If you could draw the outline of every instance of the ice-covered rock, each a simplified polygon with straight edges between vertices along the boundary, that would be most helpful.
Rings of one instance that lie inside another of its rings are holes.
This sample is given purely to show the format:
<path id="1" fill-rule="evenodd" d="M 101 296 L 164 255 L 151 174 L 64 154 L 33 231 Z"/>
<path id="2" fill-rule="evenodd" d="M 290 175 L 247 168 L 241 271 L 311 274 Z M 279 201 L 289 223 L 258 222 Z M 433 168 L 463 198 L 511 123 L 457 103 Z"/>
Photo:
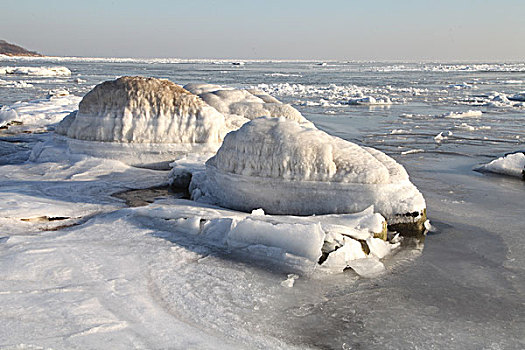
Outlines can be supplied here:
<path id="1" fill-rule="evenodd" d="M 284 104 L 275 98 L 260 90 L 252 89 L 239 89 L 225 88 L 217 85 L 207 84 L 188 84 L 183 87 L 189 91 L 198 95 L 207 103 L 225 115 L 229 121 L 239 127 L 246 122 L 255 118 L 264 116 L 269 117 L 282 117 L 302 123 L 310 123 L 302 116 L 300 112 L 288 104 Z"/>
<path id="2" fill-rule="evenodd" d="M 489 172 L 506 175 L 513 176 L 521 178 L 525 180 L 525 154 L 522 152 L 516 152 L 518 153 L 509 154 L 503 157 L 494 160 L 475 169 L 476 170 L 482 172 Z"/>
<path id="3" fill-rule="evenodd" d="M 208 105 L 195 95 L 168 80 L 140 77 L 122 77 L 112 81 L 107 81 L 98 85 L 85 96 L 80 103 L 78 111 L 75 116 L 70 116 L 65 123 L 70 124 L 66 131 L 62 124 L 58 130 L 71 138 L 92 141 L 148 143 L 220 143 L 227 130 L 225 125 L 224 116 Z"/>
<path id="4" fill-rule="evenodd" d="M 304 215 L 359 212 L 372 205 L 386 218 L 390 225 L 408 223 L 421 227 L 426 218 L 424 197 L 411 182 L 405 169 L 386 154 L 374 149 L 360 146 L 328 134 L 315 128 L 306 126 L 284 118 L 258 118 L 246 124 L 238 130 L 228 134 L 216 155 L 206 162 L 206 176 L 195 176 L 190 187 L 194 197 L 202 195 L 201 200 L 217 203 L 222 206 L 248 212 L 254 209 L 263 208 L 265 212 L 272 214 Z"/>

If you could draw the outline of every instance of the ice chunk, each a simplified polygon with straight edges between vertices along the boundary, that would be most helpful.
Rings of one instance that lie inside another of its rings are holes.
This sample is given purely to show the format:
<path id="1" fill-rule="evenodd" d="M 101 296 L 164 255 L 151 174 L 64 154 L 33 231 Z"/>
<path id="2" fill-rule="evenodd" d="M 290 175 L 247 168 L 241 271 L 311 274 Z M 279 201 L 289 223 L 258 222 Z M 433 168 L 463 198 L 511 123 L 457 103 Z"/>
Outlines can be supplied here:
<path id="1" fill-rule="evenodd" d="M 211 201 L 226 207 L 249 212 L 254 209 L 262 208 L 268 214 L 304 215 L 360 212 L 373 204 L 378 212 L 393 222 L 397 220 L 420 220 L 425 207 L 425 202 L 421 194 L 411 182 L 405 169 L 386 154 L 374 149 L 360 146 L 325 133 L 317 129 L 306 127 L 284 118 L 258 118 L 246 124 L 240 129 L 228 134 L 217 154 L 206 163 L 206 179 L 193 185 Z"/>
<path id="2" fill-rule="evenodd" d="M 520 177 L 525 179 L 525 155 L 522 151 L 504 156 L 492 161 L 477 168 L 475 170 L 483 172 L 489 172 L 512 176 Z"/>
<path id="3" fill-rule="evenodd" d="M 476 110 L 469 110 L 465 112 L 453 112 L 447 113 L 442 115 L 442 117 L 447 118 L 451 118 L 455 119 L 464 118 L 481 117 L 482 115 L 482 111 Z"/>
<path id="4" fill-rule="evenodd" d="M 67 67 L 57 66 L 52 67 L 0 67 L 0 74 L 5 75 L 17 75 L 40 76 L 44 76 L 48 77 L 52 76 L 63 77 L 67 77 L 71 76 L 71 71 Z"/>
<path id="5" fill-rule="evenodd" d="M 525 101 L 525 91 L 512 95 L 513 96 L 507 98 L 510 100 L 515 101 Z"/>
<path id="6" fill-rule="evenodd" d="M 274 224 L 267 222 L 246 218 L 237 224 L 229 234 L 227 239 L 228 245 L 236 248 L 245 247 L 252 245 L 261 245 L 281 248 L 287 252 L 300 257 L 315 261 L 319 260 L 325 235 L 319 223 L 315 224 L 304 224 L 300 223 L 294 224 Z"/>

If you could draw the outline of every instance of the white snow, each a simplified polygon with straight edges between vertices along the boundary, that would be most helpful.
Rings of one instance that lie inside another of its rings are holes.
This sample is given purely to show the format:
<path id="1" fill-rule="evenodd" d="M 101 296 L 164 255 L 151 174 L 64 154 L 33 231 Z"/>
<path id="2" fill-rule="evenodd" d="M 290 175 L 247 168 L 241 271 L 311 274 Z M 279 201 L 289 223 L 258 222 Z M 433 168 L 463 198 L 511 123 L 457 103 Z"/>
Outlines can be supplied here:
<path id="1" fill-rule="evenodd" d="M 54 76 L 59 77 L 67 77 L 71 76 L 71 71 L 66 67 L 61 66 L 43 67 L 12 67 L 4 66 L 0 68 L 0 75 L 20 75 L 37 76 L 50 77 Z"/>
<path id="2" fill-rule="evenodd" d="M 475 169 L 483 172 L 489 172 L 506 175 L 513 176 L 521 178 L 525 178 L 525 154 L 521 152 L 518 152 L 501 157 L 479 167 Z"/>
<path id="3" fill-rule="evenodd" d="M 358 212 L 372 205 L 388 219 L 393 219 L 398 214 L 421 212 L 425 207 L 425 200 L 409 179 L 405 169 L 385 154 L 372 148 L 363 147 L 327 134 L 314 128 L 307 127 L 283 118 L 259 118 L 245 124 L 242 128 L 227 135 L 217 154 L 206 163 L 206 176 L 194 176 L 190 189 L 200 195 L 204 194 L 201 200 L 215 202 L 222 206 L 247 211 L 260 208 L 269 213 L 301 215 Z"/>

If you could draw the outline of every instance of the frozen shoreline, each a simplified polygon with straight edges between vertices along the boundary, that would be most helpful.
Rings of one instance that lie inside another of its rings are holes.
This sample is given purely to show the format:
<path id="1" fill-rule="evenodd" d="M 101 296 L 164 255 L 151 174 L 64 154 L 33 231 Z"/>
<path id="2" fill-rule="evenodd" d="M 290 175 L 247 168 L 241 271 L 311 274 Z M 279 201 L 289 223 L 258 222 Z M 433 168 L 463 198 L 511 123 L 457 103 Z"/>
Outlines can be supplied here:
<path id="1" fill-rule="evenodd" d="M 519 126 L 523 119 L 521 107 L 464 106 L 454 104 L 466 96 L 483 104 L 492 99 L 490 91 L 501 91 L 510 97 L 524 90 L 522 73 L 479 73 L 478 89 L 446 87 L 472 81 L 469 71 L 429 72 L 432 82 L 424 86 L 417 72 L 371 72 L 371 66 L 357 75 L 347 74 L 329 62 L 326 66 L 249 63 L 239 67 L 205 61 L 202 72 L 192 64 L 180 67 L 181 80 L 199 79 L 213 81 L 254 81 L 248 85 L 290 83 L 294 81 L 319 91 L 333 82 L 338 86 L 372 86 L 372 80 L 389 76 L 393 92 L 416 86 L 422 90 L 406 90 L 407 102 L 385 106 L 296 106 L 305 115 L 330 134 L 386 151 L 404 166 L 427 200 L 428 214 L 434 228 L 423 243 L 412 242 L 385 261 L 386 274 L 371 279 L 359 278 L 350 271 L 337 275 L 304 275 L 263 260 L 252 262 L 252 255 L 234 254 L 226 248 L 210 245 L 195 235 L 174 233 L 174 222 L 159 216 L 152 221 L 150 214 L 163 205 L 162 200 L 149 207 L 130 209 L 109 194 L 127 189 L 151 187 L 165 183 L 168 173 L 126 166 L 121 162 L 69 155 L 74 162 L 25 162 L 30 148 L 47 139 L 49 134 L 1 135 L 2 161 L 9 163 L 1 166 L 0 265 L 4 273 L 0 281 L 0 348 L 166 348 L 326 348 L 407 349 L 424 348 L 471 349 L 515 349 L 524 348 L 525 310 L 525 245 L 523 241 L 523 181 L 517 178 L 479 174 L 472 168 L 524 147 Z M 79 84 L 65 79 L 54 82 L 48 80 L 31 88 L 0 87 L 18 100 L 26 93 L 45 100 L 38 105 L 22 105 L 26 108 L 46 108 L 47 89 Z M 102 78 L 80 64 L 62 63 L 87 82 L 79 85 L 85 89 Z M 143 71 L 145 64 L 129 62 L 127 66 L 103 66 L 110 79 L 122 72 L 117 69 Z M 76 103 L 73 98 L 44 125 L 34 125 L 35 130 L 47 130 Z M 483 112 L 457 119 L 443 116 L 462 114 L 473 109 Z M 164 75 L 175 74 L 167 68 L 154 67 Z M 434 136 L 451 132 L 438 144 Z M 320 79 L 316 85 L 306 80 L 312 75 Z M 26 130 L 23 125 L 12 125 L 12 130 Z M 282 96 L 286 103 L 293 103 L 293 97 Z M 25 61 L 6 65 L 29 66 Z M 385 83 L 374 87 L 379 94 Z M 38 67 L 49 61 L 33 61 Z M 315 102 L 311 95 L 300 99 Z M 57 152 L 48 152 L 51 161 Z M 341 74 L 347 81 L 337 81 Z"/>

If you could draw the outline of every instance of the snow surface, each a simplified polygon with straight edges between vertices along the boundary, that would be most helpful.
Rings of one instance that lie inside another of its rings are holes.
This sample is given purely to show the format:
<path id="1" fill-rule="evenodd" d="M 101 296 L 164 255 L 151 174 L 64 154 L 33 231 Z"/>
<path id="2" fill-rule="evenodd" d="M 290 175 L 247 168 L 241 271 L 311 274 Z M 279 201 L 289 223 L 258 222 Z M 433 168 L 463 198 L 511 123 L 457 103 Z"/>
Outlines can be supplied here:
<path id="1" fill-rule="evenodd" d="M 190 189 L 195 198 L 204 195 L 200 200 L 215 202 L 222 206 L 245 211 L 262 208 L 268 213 L 302 215 L 359 212 L 372 205 L 385 217 L 393 219 L 395 215 L 422 211 L 425 207 L 425 202 L 421 194 L 410 181 L 404 168 L 385 154 L 372 148 L 363 147 L 327 134 L 322 131 L 282 118 L 259 118 L 245 124 L 242 128 L 227 135 L 217 154 L 206 163 L 206 176 L 194 176 Z"/>
<path id="2" fill-rule="evenodd" d="M 506 175 L 513 176 L 525 179 L 525 155 L 522 151 L 517 153 L 511 154 L 501 157 L 481 166 L 476 168 L 476 170 L 484 172 L 489 172 Z"/>
<path id="3" fill-rule="evenodd" d="M 52 76 L 61 77 L 67 77 L 71 76 L 71 71 L 66 67 L 61 66 L 47 67 L 12 67 L 4 66 L 0 68 L 0 75 L 24 75 L 33 76 L 54 77 Z"/>

